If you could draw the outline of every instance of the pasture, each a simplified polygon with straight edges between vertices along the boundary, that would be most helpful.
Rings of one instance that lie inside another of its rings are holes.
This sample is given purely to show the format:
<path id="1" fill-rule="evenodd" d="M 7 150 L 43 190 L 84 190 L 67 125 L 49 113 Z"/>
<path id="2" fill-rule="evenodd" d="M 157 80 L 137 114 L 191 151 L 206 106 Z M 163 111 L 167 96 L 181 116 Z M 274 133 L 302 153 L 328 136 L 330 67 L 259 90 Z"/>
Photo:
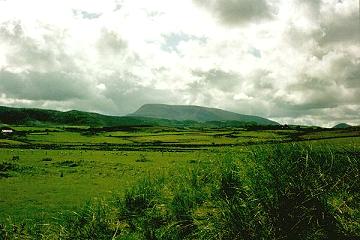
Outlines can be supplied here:
<path id="1" fill-rule="evenodd" d="M 149 127 L 122 129 L 108 129 L 71 126 L 49 126 L 41 127 L 13 126 L 17 134 L 0 138 L 0 218 L 2 238 L 57 239 L 142 239 L 256 239 L 262 237 L 296 239 L 324 239 L 332 236 L 343 237 L 360 237 L 359 180 L 360 129 L 327 130 L 311 129 L 249 130 L 238 128 L 210 129 L 183 129 L 160 127 Z M 97 219 L 94 223 L 90 215 Z"/>

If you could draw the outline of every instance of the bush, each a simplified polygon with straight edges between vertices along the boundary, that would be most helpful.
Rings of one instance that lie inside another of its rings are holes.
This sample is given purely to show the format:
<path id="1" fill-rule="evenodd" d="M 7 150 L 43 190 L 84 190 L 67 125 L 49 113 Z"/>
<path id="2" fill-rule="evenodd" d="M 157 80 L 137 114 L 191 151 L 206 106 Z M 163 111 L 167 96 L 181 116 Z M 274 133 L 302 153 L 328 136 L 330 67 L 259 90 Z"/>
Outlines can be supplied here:
<path id="1" fill-rule="evenodd" d="M 60 239 L 102 239 L 112 239 L 116 232 L 116 226 L 112 225 L 113 221 L 111 218 L 111 212 L 107 203 L 103 202 L 99 202 L 95 203 L 87 203 L 83 208 L 76 212 L 69 212 L 62 215 L 57 219 L 58 225 L 58 230 Z"/>
<path id="2" fill-rule="evenodd" d="M 0 165 L 0 172 L 4 172 L 15 171 L 19 169 L 20 168 L 18 164 L 11 163 L 7 162 L 2 162 Z"/>
<path id="3" fill-rule="evenodd" d="M 0 178 L 6 178 L 11 177 L 19 173 L 28 174 L 33 174 L 34 172 L 34 168 L 30 166 L 23 166 L 19 164 L 10 162 L 4 162 L 0 163 Z"/>
<path id="4" fill-rule="evenodd" d="M 149 177 L 141 180 L 138 184 L 126 191 L 124 198 L 117 201 L 118 215 L 118 219 L 121 220 L 128 229 L 128 236 L 134 235 L 136 238 L 151 239 L 155 239 L 156 232 L 162 227 L 167 220 L 167 211 L 161 204 L 161 192 L 164 179 L 160 177 L 154 180 Z"/>
<path id="5" fill-rule="evenodd" d="M 352 230 L 345 230 L 338 221 L 336 215 L 333 214 L 334 210 L 329 202 L 329 197 L 335 195 L 346 190 L 347 195 L 357 196 L 354 187 L 359 187 L 359 184 L 355 177 L 360 175 L 359 169 L 360 163 L 359 159 L 352 158 L 341 153 L 335 153 L 329 148 L 323 147 L 314 149 L 307 145 L 276 145 L 271 148 L 255 148 L 252 153 L 254 162 L 260 166 L 252 168 L 250 176 L 252 183 L 253 192 L 267 214 L 273 226 L 273 231 L 278 238 L 297 239 L 322 239 L 327 238 L 343 239 L 353 234 Z M 354 209 L 360 209 L 358 204 Z M 356 231 L 360 235 L 359 227 Z"/>
<path id="6" fill-rule="evenodd" d="M 136 159 L 136 162 L 149 162 L 150 161 L 144 154 L 140 154 L 138 159 Z"/>
<path id="7" fill-rule="evenodd" d="M 77 167 L 81 165 L 82 163 L 82 161 L 76 161 L 68 160 L 64 160 L 66 161 L 62 161 L 56 164 L 59 166 L 62 167 Z"/>
<path id="8" fill-rule="evenodd" d="M 159 191 L 158 187 L 154 182 L 149 179 L 145 178 L 132 188 L 126 191 L 124 199 L 124 205 L 126 213 L 127 214 L 133 215 L 138 214 L 143 212 L 147 209 L 153 207 L 155 203 L 155 197 L 159 195 Z"/>

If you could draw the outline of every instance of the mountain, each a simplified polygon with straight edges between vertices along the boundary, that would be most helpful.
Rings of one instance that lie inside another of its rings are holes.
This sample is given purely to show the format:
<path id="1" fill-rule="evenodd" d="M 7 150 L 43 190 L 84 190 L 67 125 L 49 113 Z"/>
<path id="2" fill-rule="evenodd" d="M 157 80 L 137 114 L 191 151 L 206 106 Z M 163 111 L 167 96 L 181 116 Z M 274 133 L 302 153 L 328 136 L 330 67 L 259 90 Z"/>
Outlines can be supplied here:
<path id="1" fill-rule="evenodd" d="M 65 112 L 57 111 L 53 110 L 49 110 L 30 108 L 16 108 L 6 107 L 0 106 L 0 123 L 7 124 L 41 125 L 47 124 L 70 125 L 100 126 L 132 126 L 155 125 L 160 121 L 156 121 L 149 119 L 134 117 L 129 117 L 109 116 L 96 113 L 86 112 L 73 110 Z"/>
<path id="2" fill-rule="evenodd" d="M 73 110 L 64 112 L 53 110 L 30 108 L 16 108 L 0 106 L 0 124 L 19 125 L 29 125 L 33 126 L 40 125 L 78 125 L 98 127 L 129 126 L 158 126 L 181 127 L 238 127 L 257 124 L 258 125 L 278 125 L 280 124 L 267 119 L 259 117 L 239 114 L 217 109 L 192 106 L 182 106 L 160 105 L 149 104 L 143 106 L 136 112 L 127 116 L 109 116 L 96 113 Z"/>
<path id="3" fill-rule="evenodd" d="M 337 129 L 343 129 L 352 127 L 352 126 L 346 123 L 340 123 L 336 125 L 332 128 Z"/>
<path id="4" fill-rule="evenodd" d="M 279 125 L 278 123 L 268 119 L 256 116 L 246 115 L 236 113 L 219 109 L 188 105 L 176 105 L 154 104 L 146 104 L 141 106 L 137 111 L 127 116 L 140 117 L 147 117 L 164 119 L 175 120 L 179 121 L 190 120 L 199 122 L 220 121 L 236 121 L 250 123 L 255 123 L 259 125 Z"/>

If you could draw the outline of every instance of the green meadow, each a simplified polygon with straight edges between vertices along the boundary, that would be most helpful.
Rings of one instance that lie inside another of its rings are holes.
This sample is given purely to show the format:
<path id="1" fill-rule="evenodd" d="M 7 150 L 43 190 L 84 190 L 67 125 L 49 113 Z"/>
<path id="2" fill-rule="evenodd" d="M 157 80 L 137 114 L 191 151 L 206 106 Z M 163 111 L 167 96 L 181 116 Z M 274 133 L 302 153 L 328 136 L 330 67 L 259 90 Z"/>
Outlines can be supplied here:
<path id="1" fill-rule="evenodd" d="M 293 128 L 274 130 L 248 130 L 241 128 L 198 129 L 167 127 L 93 128 L 78 126 L 10 126 L 15 130 L 14 134 L 2 136 L 0 142 L 0 239 L 360 239 L 360 129 L 354 128 L 333 130 L 329 129 Z"/>

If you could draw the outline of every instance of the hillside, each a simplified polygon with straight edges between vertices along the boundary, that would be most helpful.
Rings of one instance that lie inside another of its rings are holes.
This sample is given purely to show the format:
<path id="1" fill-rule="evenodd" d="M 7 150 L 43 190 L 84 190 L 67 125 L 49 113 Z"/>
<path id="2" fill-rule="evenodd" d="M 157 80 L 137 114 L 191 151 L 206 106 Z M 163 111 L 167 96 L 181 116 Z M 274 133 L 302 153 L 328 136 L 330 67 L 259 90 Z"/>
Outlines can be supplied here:
<path id="1" fill-rule="evenodd" d="M 346 123 L 340 123 L 336 125 L 332 128 L 337 129 L 341 129 L 348 128 L 352 127 L 352 126 Z"/>
<path id="2" fill-rule="evenodd" d="M 136 116 L 156 118 L 175 120 L 179 121 L 190 120 L 199 122 L 220 121 L 237 121 L 251 123 L 255 123 L 259 125 L 279 125 L 278 123 L 262 117 L 247 115 L 240 114 L 232 112 L 214 108 L 209 108 L 197 106 L 185 105 L 176 105 L 154 104 L 146 104 L 141 107 L 135 112 L 128 116 Z"/>
<path id="3" fill-rule="evenodd" d="M 175 109 L 164 111 L 146 107 L 154 105 L 143 105 L 136 113 L 125 116 L 111 116 L 88 112 L 73 110 L 64 112 L 53 110 L 30 108 L 16 108 L 0 106 L 0 124 L 21 125 L 29 125 L 33 126 L 42 125 L 78 125 L 98 127 L 127 126 L 159 126 L 182 127 L 208 127 L 212 128 L 223 127 L 239 127 L 253 125 L 278 125 L 277 123 L 263 118 L 238 114 L 225 111 L 218 109 L 213 109 L 189 106 L 190 111 L 183 105 L 184 109 Z"/>
<path id="4" fill-rule="evenodd" d="M 0 106 L 0 123 L 7 124 L 41 125 L 48 124 L 73 125 L 100 126 L 134 126 L 132 125 L 140 126 L 144 125 L 155 124 L 154 120 L 142 118 L 134 117 L 127 117 L 109 116 L 96 113 L 85 112 L 73 110 L 65 112 L 50 110 L 27 108 L 16 108 L 6 107 Z"/>

